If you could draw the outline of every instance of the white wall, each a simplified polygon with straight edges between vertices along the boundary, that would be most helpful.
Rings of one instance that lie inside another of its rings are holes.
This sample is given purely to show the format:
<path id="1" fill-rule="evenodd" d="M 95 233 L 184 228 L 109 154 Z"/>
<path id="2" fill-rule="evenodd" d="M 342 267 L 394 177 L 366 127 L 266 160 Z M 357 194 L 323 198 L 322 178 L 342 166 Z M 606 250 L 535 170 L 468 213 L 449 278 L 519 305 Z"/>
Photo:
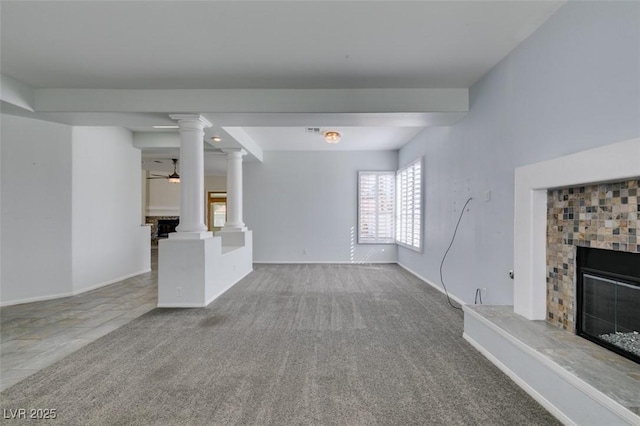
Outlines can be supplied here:
<path id="1" fill-rule="evenodd" d="M 150 270 L 149 228 L 140 226 L 140 152 L 131 146 L 131 133 L 123 129 L 74 127 L 26 118 L 2 115 L 1 144 L 2 250 L 1 303 L 5 305 L 71 295 Z"/>
<path id="2" fill-rule="evenodd" d="M 145 216 L 179 216 L 180 204 L 180 184 L 169 183 L 166 179 L 145 179 L 145 187 L 143 191 L 144 197 L 144 203 L 146 203 Z M 205 192 L 203 196 L 206 201 L 207 192 L 226 192 L 226 177 L 222 176 L 205 176 L 204 181 Z M 205 224 L 206 222 L 206 210 L 205 212 Z M 207 208 L 205 201 L 205 209 Z"/>
<path id="3" fill-rule="evenodd" d="M 269 151 L 264 153 L 264 163 L 244 163 L 244 222 L 254 233 L 254 262 L 396 262 L 396 245 L 357 245 L 357 171 L 362 170 L 395 170 L 397 166 L 397 151 L 284 152 Z"/>
<path id="4" fill-rule="evenodd" d="M 1 303 L 5 304 L 70 294 L 71 289 L 71 189 L 72 173 L 70 165 L 72 156 L 71 145 L 71 127 L 64 125 L 18 117 L 1 115 L 1 196 L 2 200 L 1 247 L 2 262 L 1 281 Z"/>
<path id="5" fill-rule="evenodd" d="M 468 302 L 473 302 L 476 288 L 487 287 L 489 292 L 483 302 L 493 304 L 513 304 L 513 282 L 506 274 L 513 267 L 514 181 L 515 167 L 637 137 L 640 132 L 640 4 L 629 2 L 572 2 L 564 6 L 539 29 L 471 89 L 471 108 L 467 117 L 449 128 L 428 128 L 400 150 L 399 161 L 401 165 L 420 155 L 425 155 L 426 174 L 425 249 L 422 255 L 402 248 L 398 249 L 399 262 L 433 282 L 439 283 L 438 269 L 459 215 L 461 205 L 470 194 L 474 199 L 461 223 L 457 239 L 444 266 L 445 282 L 451 293 Z M 484 201 L 486 191 L 490 191 L 490 201 Z"/>
<path id="6" fill-rule="evenodd" d="M 171 183 L 166 179 L 147 179 L 147 195 L 148 203 L 146 211 L 146 216 L 179 216 L 180 206 L 180 183 Z M 160 173 L 150 172 L 154 174 L 162 174 Z"/>
<path id="7" fill-rule="evenodd" d="M 226 192 L 227 188 L 226 187 L 226 176 L 205 176 L 204 180 L 205 192 Z"/>
<path id="8" fill-rule="evenodd" d="M 74 127 L 72 133 L 72 187 L 73 191 L 72 206 L 72 248 L 73 291 L 80 292 L 150 270 L 148 240 L 148 227 L 141 227 L 139 208 L 141 195 L 140 165 L 141 161 L 140 150 L 132 147 L 132 133 L 126 129 L 111 127 Z"/>

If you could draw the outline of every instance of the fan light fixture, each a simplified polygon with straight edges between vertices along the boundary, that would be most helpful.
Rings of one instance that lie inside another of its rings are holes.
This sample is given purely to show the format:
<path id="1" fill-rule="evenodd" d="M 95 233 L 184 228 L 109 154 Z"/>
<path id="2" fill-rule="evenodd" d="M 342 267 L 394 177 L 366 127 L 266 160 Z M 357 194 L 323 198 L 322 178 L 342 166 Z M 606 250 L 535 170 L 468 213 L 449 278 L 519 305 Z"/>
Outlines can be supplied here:
<path id="1" fill-rule="evenodd" d="M 339 142 L 341 138 L 341 134 L 339 132 L 335 131 L 326 131 L 324 134 L 325 141 L 330 144 L 335 144 Z"/>
<path id="2" fill-rule="evenodd" d="M 171 183 L 180 183 L 180 177 L 178 173 L 176 168 L 177 166 L 177 159 L 172 159 L 174 167 L 174 169 L 173 173 L 167 176 L 168 182 Z"/>

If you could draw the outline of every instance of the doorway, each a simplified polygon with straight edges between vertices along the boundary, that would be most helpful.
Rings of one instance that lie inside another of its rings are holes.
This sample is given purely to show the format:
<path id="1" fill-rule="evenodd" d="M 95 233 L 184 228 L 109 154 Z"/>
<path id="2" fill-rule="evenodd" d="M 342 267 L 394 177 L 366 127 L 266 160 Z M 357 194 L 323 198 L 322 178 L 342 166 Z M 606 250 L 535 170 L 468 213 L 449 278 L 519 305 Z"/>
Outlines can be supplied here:
<path id="1" fill-rule="evenodd" d="M 207 197 L 207 208 L 208 212 L 207 219 L 208 230 L 214 232 L 221 230 L 226 221 L 227 203 L 227 196 L 226 192 L 208 192 Z"/>

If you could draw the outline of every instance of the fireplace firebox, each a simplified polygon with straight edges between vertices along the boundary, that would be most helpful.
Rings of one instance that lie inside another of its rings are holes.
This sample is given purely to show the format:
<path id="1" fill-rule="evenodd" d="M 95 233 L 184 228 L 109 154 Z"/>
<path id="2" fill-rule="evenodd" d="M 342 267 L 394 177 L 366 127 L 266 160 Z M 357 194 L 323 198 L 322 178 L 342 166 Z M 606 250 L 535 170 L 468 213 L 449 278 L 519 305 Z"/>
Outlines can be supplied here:
<path id="1" fill-rule="evenodd" d="M 577 269 L 577 301 L 576 330 L 577 334 L 640 364 L 640 253 L 633 253 L 582 247 L 577 247 L 576 265 Z"/>
<path id="2" fill-rule="evenodd" d="M 167 238 L 169 234 L 175 232 L 176 228 L 179 223 L 179 219 L 159 219 L 158 222 L 158 231 L 157 235 L 158 239 Z"/>

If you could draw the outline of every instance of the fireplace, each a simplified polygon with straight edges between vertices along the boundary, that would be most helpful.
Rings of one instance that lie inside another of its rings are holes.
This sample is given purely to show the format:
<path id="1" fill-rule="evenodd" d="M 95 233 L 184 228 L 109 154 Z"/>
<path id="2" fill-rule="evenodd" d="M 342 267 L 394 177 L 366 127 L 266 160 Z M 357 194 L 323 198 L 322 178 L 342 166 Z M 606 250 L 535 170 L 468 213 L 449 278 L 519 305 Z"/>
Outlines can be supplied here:
<path id="1" fill-rule="evenodd" d="M 174 233 L 179 223 L 179 219 L 159 219 L 158 222 L 158 231 L 157 235 L 158 239 L 167 238 L 169 233 Z"/>
<path id="2" fill-rule="evenodd" d="M 578 247 L 576 255 L 577 281 L 576 294 L 577 309 L 576 322 L 577 334 L 636 362 L 640 363 L 640 253 L 623 252 L 582 247 Z"/>
<path id="3" fill-rule="evenodd" d="M 640 181 L 633 179 L 625 181 L 604 183 L 552 189 L 548 190 L 547 207 L 547 236 L 546 243 L 547 277 L 547 321 L 571 332 L 576 332 L 576 321 L 578 316 L 576 286 L 578 280 L 577 265 L 577 251 L 583 248 L 590 248 L 629 253 L 640 253 L 640 245 L 638 241 L 638 193 Z M 617 271 L 597 268 L 601 271 L 615 272 Z M 615 262 L 612 258 L 606 262 Z"/>

